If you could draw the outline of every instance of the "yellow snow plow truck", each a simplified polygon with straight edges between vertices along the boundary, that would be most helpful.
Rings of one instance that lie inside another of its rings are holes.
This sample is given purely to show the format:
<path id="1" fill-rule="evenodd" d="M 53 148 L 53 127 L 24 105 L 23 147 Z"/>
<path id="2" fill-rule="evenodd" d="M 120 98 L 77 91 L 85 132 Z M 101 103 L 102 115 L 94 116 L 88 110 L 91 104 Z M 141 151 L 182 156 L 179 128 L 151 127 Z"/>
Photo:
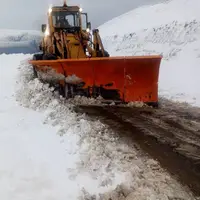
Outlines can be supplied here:
<path id="1" fill-rule="evenodd" d="M 54 77 L 57 81 L 56 83 L 60 88 L 64 97 L 68 98 L 72 98 L 77 95 L 88 97 L 96 97 L 101 96 L 104 100 L 124 103 L 133 102 L 143 102 L 151 105 L 156 106 L 158 102 L 158 82 L 160 63 L 162 59 L 160 55 L 146 56 L 126 56 L 112 57 L 104 48 L 98 29 L 91 30 L 91 24 L 88 20 L 87 13 L 83 13 L 81 8 L 77 6 L 68 6 L 65 0 L 63 5 L 49 8 L 48 13 L 48 25 L 42 25 L 42 30 L 44 36 L 41 42 L 40 48 L 42 52 L 34 55 L 32 60 L 28 62 L 32 64 L 36 76 L 40 72 L 48 74 L 49 71 L 54 72 Z"/>

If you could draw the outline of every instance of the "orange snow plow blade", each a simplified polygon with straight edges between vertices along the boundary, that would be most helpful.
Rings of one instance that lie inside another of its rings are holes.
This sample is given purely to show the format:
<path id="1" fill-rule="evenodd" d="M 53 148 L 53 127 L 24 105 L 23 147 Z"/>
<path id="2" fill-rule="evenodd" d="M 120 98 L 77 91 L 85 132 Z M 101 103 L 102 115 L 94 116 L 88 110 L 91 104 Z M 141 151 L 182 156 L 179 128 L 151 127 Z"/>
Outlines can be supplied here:
<path id="1" fill-rule="evenodd" d="M 57 74 L 61 74 L 66 77 L 74 75 L 79 78 L 84 82 L 84 88 L 94 87 L 102 87 L 104 92 L 108 95 L 105 95 L 107 99 L 112 100 L 112 94 L 118 94 L 118 100 L 125 102 L 135 102 L 137 101 L 147 103 L 158 103 L 158 88 L 159 70 L 162 57 L 160 56 L 132 56 L 130 57 L 116 57 L 96 58 L 74 59 L 45 60 L 34 60 L 28 61 L 39 71 L 43 71 L 45 66 L 48 66 L 56 71 Z"/>

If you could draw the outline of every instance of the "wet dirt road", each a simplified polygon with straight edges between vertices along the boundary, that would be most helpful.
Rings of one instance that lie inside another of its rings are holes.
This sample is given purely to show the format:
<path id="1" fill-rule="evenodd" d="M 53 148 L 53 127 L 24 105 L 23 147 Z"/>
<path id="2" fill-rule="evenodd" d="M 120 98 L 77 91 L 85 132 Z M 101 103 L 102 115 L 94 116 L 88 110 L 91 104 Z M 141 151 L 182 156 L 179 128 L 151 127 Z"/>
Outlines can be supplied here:
<path id="1" fill-rule="evenodd" d="M 145 153 L 159 162 L 161 166 L 165 169 L 182 184 L 190 188 L 190 189 L 196 196 L 200 196 L 200 113 L 197 109 L 192 112 L 186 109 L 176 108 L 172 106 L 169 108 L 166 103 L 158 109 L 147 108 L 135 108 L 115 106 L 76 106 L 75 111 L 81 113 L 86 113 L 90 120 L 99 120 L 103 123 L 106 124 L 122 138 L 127 140 L 127 142 L 133 142 L 137 144 L 139 148 L 145 152 Z"/>

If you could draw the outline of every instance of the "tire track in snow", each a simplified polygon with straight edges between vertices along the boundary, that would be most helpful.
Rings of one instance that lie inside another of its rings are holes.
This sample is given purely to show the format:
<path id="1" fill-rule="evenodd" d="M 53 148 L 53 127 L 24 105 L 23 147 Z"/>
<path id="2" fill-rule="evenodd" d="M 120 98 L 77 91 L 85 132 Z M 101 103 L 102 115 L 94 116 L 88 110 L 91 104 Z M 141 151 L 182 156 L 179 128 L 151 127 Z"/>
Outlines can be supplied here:
<path id="1" fill-rule="evenodd" d="M 138 108 L 134 109 L 119 107 L 100 107 L 95 106 L 91 107 L 86 107 L 80 106 L 84 113 L 85 112 L 90 116 L 95 117 L 102 120 L 102 122 L 106 124 L 123 138 L 125 137 L 129 145 L 131 142 L 139 144 L 139 148 L 144 150 L 148 154 L 160 162 L 161 166 L 168 170 L 174 177 L 184 185 L 187 185 L 195 195 L 200 196 L 200 163 L 198 163 L 200 159 L 197 154 L 200 149 L 199 145 L 194 145 L 199 141 L 193 141 L 194 143 L 192 146 L 188 141 L 187 134 L 192 132 L 191 130 L 188 130 L 183 127 L 177 122 L 172 120 L 174 123 L 168 123 L 166 128 L 163 124 L 167 124 L 167 121 L 163 122 L 159 115 L 156 116 L 154 112 L 163 112 L 158 110 L 154 111 L 150 109 Z M 186 140 L 177 136 L 180 132 L 184 138 L 184 132 L 185 134 Z M 193 151 L 192 147 L 197 148 L 196 155 Z M 188 146 L 185 152 L 183 147 L 186 147 L 186 143 Z M 159 126 L 155 119 L 156 119 L 160 122 Z M 151 118 L 154 117 L 153 121 L 148 119 Z M 169 111 L 167 115 L 170 115 Z M 195 137 L 195 130 L 194 132 L 193 131 Z"/>

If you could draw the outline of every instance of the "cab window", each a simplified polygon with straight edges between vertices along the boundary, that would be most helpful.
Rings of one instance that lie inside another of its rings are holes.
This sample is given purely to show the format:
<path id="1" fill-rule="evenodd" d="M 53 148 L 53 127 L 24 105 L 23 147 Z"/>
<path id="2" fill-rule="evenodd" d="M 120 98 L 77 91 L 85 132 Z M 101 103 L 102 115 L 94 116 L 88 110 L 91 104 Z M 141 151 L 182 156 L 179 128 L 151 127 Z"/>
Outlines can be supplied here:
<path id="1" fill-rule="evenodd" d="M 70 12 L 71 13 L 64 11 L 60 12 L 53 12 L 52 14 L 53 22 L 53 26 L 56 28 L 64 28 L 77 27 L 81 26 L 79 24 L 79 16 L 77 12 L 72 12 L 74 13 Z"/>

